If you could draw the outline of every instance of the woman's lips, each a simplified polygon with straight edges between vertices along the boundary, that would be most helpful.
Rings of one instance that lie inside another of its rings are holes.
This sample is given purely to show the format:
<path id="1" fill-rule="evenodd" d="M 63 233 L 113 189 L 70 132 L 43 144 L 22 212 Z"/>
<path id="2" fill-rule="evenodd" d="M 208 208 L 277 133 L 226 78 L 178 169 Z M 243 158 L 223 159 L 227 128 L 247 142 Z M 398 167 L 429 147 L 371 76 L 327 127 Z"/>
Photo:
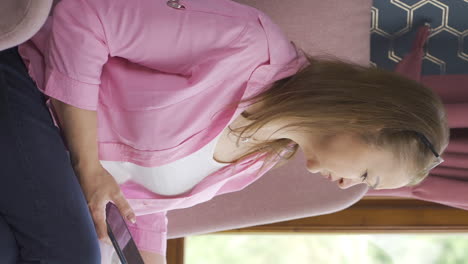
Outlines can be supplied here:
<path id="1" fill-rule="evenodd" d="M 327 179 L 331 181 L 332 181 L 332 178 L 330 173 L 321 172 L 322 176 L 323 176 Z"/>
<path id="2" fill-rule="evenodd" d="M 323 176 L 327 179 L 333 182 L 337 181 L 338 179 L 334 180 L 331 174 L 329 173 L 322 173 L 321 171 L 322 176 Z M 340 180 L 339 178 L 340 183 L 342 181 L 342 177 Z"/>

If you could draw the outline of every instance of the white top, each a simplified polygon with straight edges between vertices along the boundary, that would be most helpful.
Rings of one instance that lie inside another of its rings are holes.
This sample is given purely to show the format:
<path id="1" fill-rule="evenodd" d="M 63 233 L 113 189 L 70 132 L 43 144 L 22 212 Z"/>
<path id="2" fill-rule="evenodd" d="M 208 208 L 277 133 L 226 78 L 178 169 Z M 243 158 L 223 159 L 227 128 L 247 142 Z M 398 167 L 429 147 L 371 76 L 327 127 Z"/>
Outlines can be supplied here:
<path id="1" fill-rule="evenodd" d="M 155 193 L 162 195 L 176 195 L 184 193 L 190 190 L 204 178 L 223 167 L 231 163 L 221 163 L 216 161 L 213 157 L 216 144 L 222 132 L 217 137 L 206 145 L 201 149 L 190 155 L 169 164 L 157 167 L 144 167 L 128 162 L 106 161 L 100 161 L 102 165 L 116 180 L 120 184 L 125 182 L 131 180 L 142 185 Z"/>

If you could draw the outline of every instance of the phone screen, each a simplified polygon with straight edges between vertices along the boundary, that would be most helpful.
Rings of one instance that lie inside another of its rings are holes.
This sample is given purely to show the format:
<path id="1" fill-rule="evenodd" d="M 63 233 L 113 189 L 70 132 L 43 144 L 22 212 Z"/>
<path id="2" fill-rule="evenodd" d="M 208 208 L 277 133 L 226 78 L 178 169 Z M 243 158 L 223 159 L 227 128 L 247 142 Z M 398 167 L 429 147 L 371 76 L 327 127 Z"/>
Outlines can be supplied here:
<path id="1" fill-rule="evenodd" d="M 106 206 L 106 220 L 108 229 L 108 233 L 110 238 L 122 264 L 144 264 L 143 260 L 133 239 L 125 221 L 121 215 L 119 210 L 114 204 L 109 202 Z"/>

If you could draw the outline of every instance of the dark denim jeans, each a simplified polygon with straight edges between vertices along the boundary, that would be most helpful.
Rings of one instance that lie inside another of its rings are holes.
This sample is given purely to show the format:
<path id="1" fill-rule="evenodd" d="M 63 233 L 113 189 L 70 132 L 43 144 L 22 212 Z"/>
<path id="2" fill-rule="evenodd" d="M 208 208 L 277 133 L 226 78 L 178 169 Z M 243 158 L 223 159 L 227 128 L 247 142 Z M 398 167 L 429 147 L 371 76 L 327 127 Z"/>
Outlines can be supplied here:
<path id="1" fill-rule="evenodd" d="M 72 167 L 59 131 L 54 125 L 45 103 L 45 99 L 29 76 L 26 68 L 17 51 L 17 47 L 0 52 L 0 264 L 19 263 L 33 263 L 88 264 L 101 263 L 99 245 L 93 222 L 88 209 L 86 201 Z"/>

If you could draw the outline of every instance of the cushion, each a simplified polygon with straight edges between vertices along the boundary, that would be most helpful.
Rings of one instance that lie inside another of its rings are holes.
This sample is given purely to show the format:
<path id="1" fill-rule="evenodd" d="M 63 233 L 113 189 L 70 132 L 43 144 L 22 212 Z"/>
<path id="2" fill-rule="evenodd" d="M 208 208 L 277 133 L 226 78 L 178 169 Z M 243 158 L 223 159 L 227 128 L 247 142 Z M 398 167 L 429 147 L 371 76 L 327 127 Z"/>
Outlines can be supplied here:
<path id="1" fill-rule="evenodd" d="M 293 1 L 277 0 L 236 0 L 236 2 L 252 6 L 264 12 L 283 29 L 287 37 L 291 40 L 300 48 L 312 55 L 319 56 L 331 56 L 365 65 L 369 64 L 370 60 L 370 25 L 372 0 L 355 0 L 351 1 L 343 0 L 297 0 Z"/>
<path id="2" fill-rule="evenodd" d="M 42 26 L 46 20 L 48 14 L 49 14 L 52 4 L 52 0 L 1 0 L 0 7 L 0 50 L 7 49 L 20 44 L 26 41 L 34 35 Z"/>

